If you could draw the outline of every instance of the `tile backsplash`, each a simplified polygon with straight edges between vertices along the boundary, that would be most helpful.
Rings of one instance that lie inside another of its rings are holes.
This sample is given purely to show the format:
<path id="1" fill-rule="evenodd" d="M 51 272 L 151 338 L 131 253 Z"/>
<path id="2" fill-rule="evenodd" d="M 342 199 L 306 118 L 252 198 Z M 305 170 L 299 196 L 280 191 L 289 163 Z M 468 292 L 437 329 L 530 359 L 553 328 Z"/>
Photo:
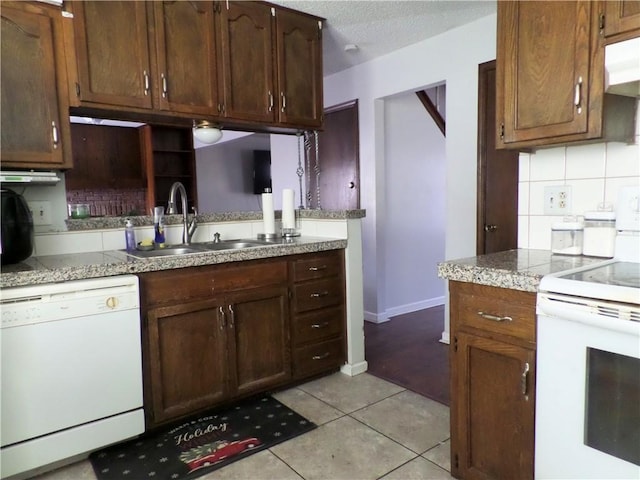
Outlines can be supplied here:
<path id="1" fill-rule="evenodd" d="M 615 206 L 618 189 L 623 186 L 640 185 L 640 122 L 636 122 L 636 142 L 632 145 L 615 142 L 601 143 L 540 149 L 531 153 L 520 153 L 518 219 L 518 248 L 551 249 L 551 224 L 562 220 L 563 216 L 544 215 L 544 190 L 546 186 L 571 186 L 571 210 L 569 214 L 580 216 L 586 211 L 596 210 L 599 203 L 608 203 Z"/>

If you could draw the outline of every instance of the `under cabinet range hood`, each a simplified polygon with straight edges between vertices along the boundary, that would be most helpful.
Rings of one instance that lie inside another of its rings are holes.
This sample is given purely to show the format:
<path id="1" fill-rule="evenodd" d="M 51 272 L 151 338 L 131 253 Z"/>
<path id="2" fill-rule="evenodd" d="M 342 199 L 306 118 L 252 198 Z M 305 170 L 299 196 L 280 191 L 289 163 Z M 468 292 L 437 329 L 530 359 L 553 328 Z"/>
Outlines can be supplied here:
<path id="1" fill-rule="evenodd" d="M 608 45 L 605 48 L 605 89 L 609 93 L 634 97 L 640 97 L 640 37 Z"/>
<path id="2" fill-rule="evenodd" d="M 0 171 L 0 183 L 24 184 L 37 185 L 56 185 L 60 180 L 60 178 L 56 172 L 19 171 Z"/>

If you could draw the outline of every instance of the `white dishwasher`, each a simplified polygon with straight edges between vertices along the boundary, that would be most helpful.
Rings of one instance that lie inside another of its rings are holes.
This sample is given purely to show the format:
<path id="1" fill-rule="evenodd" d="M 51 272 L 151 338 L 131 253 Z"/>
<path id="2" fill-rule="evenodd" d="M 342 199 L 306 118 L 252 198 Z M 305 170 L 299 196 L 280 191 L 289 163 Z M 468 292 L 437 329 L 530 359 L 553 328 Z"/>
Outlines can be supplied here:
<path id="1" fill-rule="evenodd" d="M 139 298 L 137 277 L 129 275 L 24 287 L 0 289 L 1 320 L 1 432 L 0 476 L 4 478 L 64 460 L 137 435 L 144 431 Z"/>

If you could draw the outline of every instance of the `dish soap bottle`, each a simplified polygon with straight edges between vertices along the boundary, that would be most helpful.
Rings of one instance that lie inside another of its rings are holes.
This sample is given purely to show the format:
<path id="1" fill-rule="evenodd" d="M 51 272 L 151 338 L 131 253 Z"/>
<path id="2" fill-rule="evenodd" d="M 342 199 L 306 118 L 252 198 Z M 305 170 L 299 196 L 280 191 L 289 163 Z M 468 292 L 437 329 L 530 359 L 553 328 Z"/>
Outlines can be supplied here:
<path id="1" fill-rule="evenodd" d="M 165 244 L 164 221 L 164 207 L 154 207 L 154 226 L 155 236 L 154 241 L 156 248 L 164 248 Z"/>
<path id="2" fill-rule="evenodd" d="M 135 251 L 136 247 L 135 233 L 132 221 L 130 219 L 126 219 L 125 228 L 125 237 L 126 249 L 128 252 Z"/>

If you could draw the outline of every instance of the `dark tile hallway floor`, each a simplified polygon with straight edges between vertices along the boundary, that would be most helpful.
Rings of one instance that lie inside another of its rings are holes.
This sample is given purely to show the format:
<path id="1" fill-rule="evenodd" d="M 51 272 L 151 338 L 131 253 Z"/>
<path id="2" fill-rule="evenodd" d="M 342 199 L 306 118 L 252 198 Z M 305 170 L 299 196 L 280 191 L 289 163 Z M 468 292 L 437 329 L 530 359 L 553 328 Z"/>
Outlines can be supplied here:
<path id="1" fill-rule="evenodd" d="M 390 321 L 379 324 L 365 322 L 365 357 L 368 363 L 368 373 L 386 380 L 446 405 L 449 405 L 449 376 L 448 345 L 439 342 L 443 329 L 444 305 L 394 317 Z"/>

